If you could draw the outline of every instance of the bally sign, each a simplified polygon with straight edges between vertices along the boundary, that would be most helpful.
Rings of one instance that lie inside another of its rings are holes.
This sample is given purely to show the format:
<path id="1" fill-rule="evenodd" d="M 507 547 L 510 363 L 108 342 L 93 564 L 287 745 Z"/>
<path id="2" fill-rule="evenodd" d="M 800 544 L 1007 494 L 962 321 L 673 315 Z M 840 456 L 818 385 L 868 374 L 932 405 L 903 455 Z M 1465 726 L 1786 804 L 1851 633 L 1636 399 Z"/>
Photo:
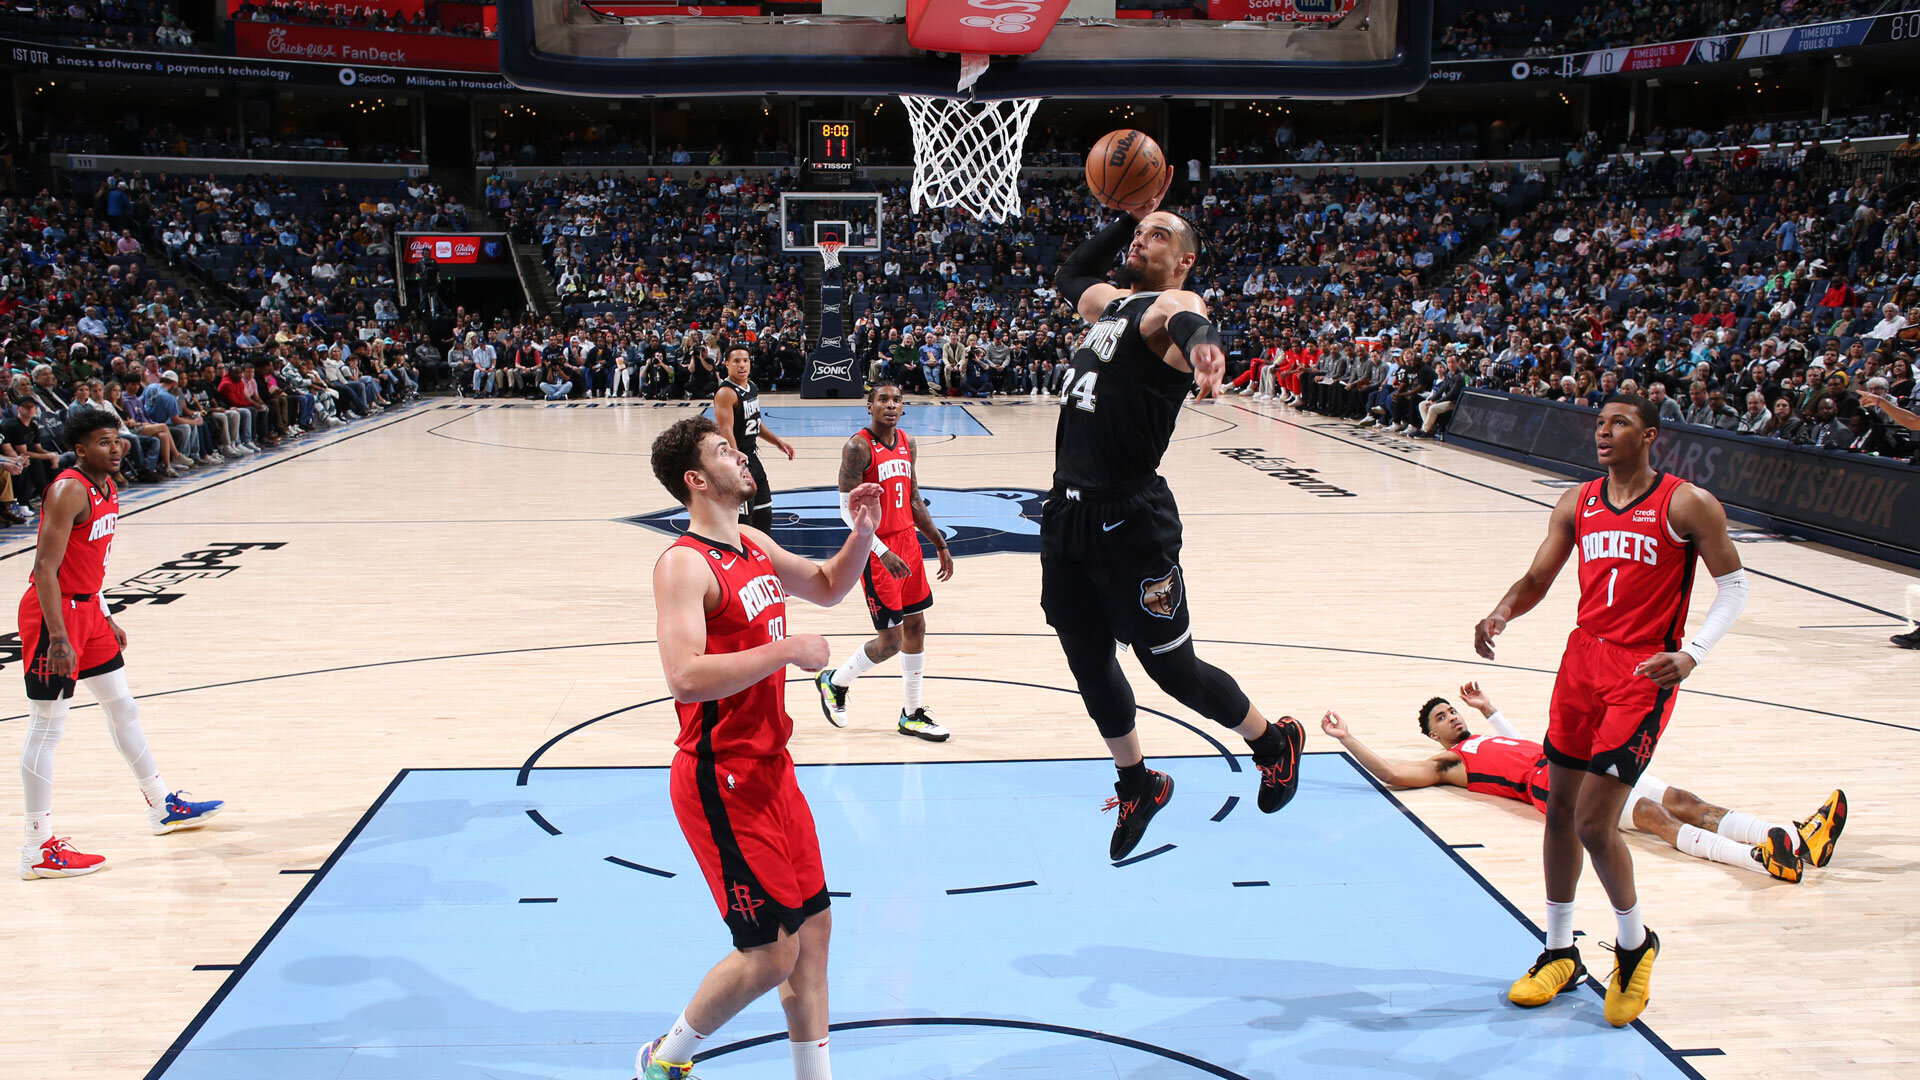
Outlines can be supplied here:
<path id="1" fill-rule="evenodd" d="M 403 239 L 403 258 L 406 263 L 468 264 L 505 262 L 509 256 L 504 234 L 404 234 Z"/>
<path id="2" fill-rule="evenodd" d="M 236 53 L 245 56 L 354 65 L 490 71 L 498 71 L 498 44 L 491 39 L 248 22 L 232 22 Z"/>
<path id="3" fill-rule="evenodd" d="M 1067 6 L 1068 0 L 906 0 L 906 17 L 909 44 L 925 51 L 988 55 L 1024 55 L 1038 50 Z"/>

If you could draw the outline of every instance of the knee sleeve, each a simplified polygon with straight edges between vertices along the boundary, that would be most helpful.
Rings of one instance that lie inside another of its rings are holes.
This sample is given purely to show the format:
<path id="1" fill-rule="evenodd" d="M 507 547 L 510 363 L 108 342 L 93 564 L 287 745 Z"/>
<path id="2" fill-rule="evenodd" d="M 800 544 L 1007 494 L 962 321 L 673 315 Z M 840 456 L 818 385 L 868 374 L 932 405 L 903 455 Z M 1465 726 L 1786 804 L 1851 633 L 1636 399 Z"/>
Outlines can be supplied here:
<path id="1" fill-rule="evenodd" d="M 123 668 L 86 679 L 83 684 L 96 699 L 107 718 L 110 735 L 117 749 L 138 778 L 150 777 L 158 771 L 139 720 L 140 712 L 137 701 L 131 696 L 126 684 Z"/>
<path id="2" fill-rule="evenodd" d="M 1122 738 L 1135 729 L 1135 702 L 1132 690 L 1120 669 L 1116 655 L 1116 644 L 1113 639 L 1096 635 L 1060 633 L 1059 638 L 1086 709 L 1105 739 Z"/>
<path id="3" fill-rule="evenodd" d="M 1251 703 L 1231 676 L 1219 669 L 1199 660 L 1189 639 L 1176 649 L 1157 656 L 1150 651 L 1139 651 L 1139 658 L 1148 675 L 1170 696 L 1224 727 L 1236 728 L 1245 721 Z"/>
<path id="4" fill-rule="evenodd" d="M 69 703 L 65 698 L 52 700 L 28 700 L 29 726 L 22 748 L 20 766 L 25 811 L 30 814 L 51 811 L 54 752 L 62 736 Z"/>

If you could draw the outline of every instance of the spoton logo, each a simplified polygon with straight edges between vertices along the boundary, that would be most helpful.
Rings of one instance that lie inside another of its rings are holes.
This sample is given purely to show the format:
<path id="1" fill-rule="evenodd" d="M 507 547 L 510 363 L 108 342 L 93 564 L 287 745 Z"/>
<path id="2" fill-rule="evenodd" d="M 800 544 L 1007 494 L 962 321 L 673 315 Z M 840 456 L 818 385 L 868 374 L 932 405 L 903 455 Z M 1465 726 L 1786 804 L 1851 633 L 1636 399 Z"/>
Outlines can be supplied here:
<path id="1" fill-rule="evenodd" d="M 338 79 L 341 85 L 350 87 L 356 84 L 358 80 L 358 75 L 355 69 L 349 67 L 339 69 L 338 74 Z"/>
<path id="2" fill-rule="evenodd" d="M 1040 518 L 1044 492 L 1020 488 L 941 489 L 921 487 L 920 493 L 955 557 L 1007 552 L 1037 554 L 1040 548 Z M 849 531 L 839 515 L 839 493 L 836 487 L 819 487 L 774 493 L 772 536 L 783 548 L 811 559 L 826 558 L 838 552 Z M 676 538 L 688 529 L 688 511 L 678 506 L 620 520 Z M 931 549 L 923 544 L 923 552 L 931 558 Z"/>

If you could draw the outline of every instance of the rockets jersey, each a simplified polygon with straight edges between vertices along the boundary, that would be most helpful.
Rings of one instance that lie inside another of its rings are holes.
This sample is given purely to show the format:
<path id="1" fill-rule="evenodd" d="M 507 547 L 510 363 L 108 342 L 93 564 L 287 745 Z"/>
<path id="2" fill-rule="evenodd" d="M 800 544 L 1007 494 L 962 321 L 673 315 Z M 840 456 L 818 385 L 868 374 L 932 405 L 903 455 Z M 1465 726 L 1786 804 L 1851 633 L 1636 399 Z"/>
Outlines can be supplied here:
<path id="1" fill-rule="evenodd" d="M 1501 736 L 1473 736 L 1451 747 L 1450 751 L 1461 759 L 1467 774 L 1467 791 L 1492 794 L 1528 802 L 1544 812 L 1549 791 L 1547 761 L 1540 743 Z"/>
<path id="2" fill-rule="evenodd" d="M 690 548 L 701 556 L 718 581 L 723 600 L 719 608 L 707 613 L 706 654 L 742 652 L 786 637 L 784 591 L 765 553 L 743 536 L 739 550 L 688 533 L 679 538 L 673 546 Z M 681 729 L 675 743 L 680 750 L 703 759 L 746 756 L 759 757 L 783 753 L 794 726 L 784 707 L 784 666 L 745 689 L 711 702 L 675 702 Z"/>
<path id="3" fill-rule="evenodd" d="M 870 429 L 862 429 L 858 435 L 866 440 L 871 459 L 862 477 L 862 483 L 876 483 L 882 487 L 881 520 L 876 535 L 889 536 L 914 529 L 912 460 L 908 435 L 896 427 L 894 434 L 895 444 L 891 449 L 875 439 Z"/>
<path id="4" fill-rule="evenodd" d="M 1173 368 L 1149 347 L 1138 324 L 1159 293 L 1142 292 L 1115 298 L 1085 334 L 1071 357 L 1072 372 L 1066 383 L 1056 433 L 1055 486 L 1077 488 L 1110 488 L 1148 480 L 1154 475 L 1170 441 L 1180 410 L 1193 383 L 1192 375 Z"/>
<path id="5" fill-rule="evenodd" d="M 761 424 L 757 387 L 750 380 L 744 387 L 729 380 L 721 380 L 720 386 L 734 390 L 737 396 L 737 403 L 733 412 L 732 433 L 734 443 L 743 455 L 757 456 L 757 440 Z"/>
<path id="6" fill-rule="evenodd" d="M 62 594 L 97 594 L 103 585 L 107 560 L 116 530 L 119 511 L 117 492 L 110 479 L 104 491 L 78 470 L 68 468 L 55 477 L 55 483 L 68 478 L 76 480 L 87 488 L 90 508 L 88 516 L 72 527 L 57 575 L 59 589 Z"/>
<path id="7" fill-rule="evenodd" d="M 1630 650 L 1672 651 L 1678 647 L 1685 630 L 1696 552 L 1692 544 L 1676 536 L 1667 520 L 1673 494 L 1685 481 L 1671 474 L 1659 473 L 1649 491 L 1629 505 L 1615 509 L 1606 499 L 1604 477 L 1583 484 L 1576 512 L 1576 554 L 1580 589 L 1577 625 L 1596 639 Z"/>

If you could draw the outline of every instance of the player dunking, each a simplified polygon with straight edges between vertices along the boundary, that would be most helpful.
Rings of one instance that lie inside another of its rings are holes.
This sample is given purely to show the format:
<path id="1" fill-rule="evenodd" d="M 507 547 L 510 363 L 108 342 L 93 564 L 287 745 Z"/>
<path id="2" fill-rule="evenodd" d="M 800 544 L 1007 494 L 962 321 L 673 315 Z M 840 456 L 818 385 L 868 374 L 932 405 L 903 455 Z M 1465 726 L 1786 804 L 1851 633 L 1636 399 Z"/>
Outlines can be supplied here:
<path id="1" fill-rule="evenodd" d="M 122 652 L 127 638 L 108 613 L 101 589 L 119 514 L 117 493 L 110 478 L 122 456 L 117 415 L 103 410 L 81 410 L 66 422 L 62 438 L 75 452 L 75 467 L 60 472 L 45 495 L 32 577 L 20 604 L 18 621 L 28 702 L 29 725 L 20 765 L 25 807 L 26 843 L 20 851 L 19 874 L 24 880 L 85 875 L 103 868 L 104 857 L 79 852 L 51 831 L 53 755 L 60 738 L 76 681 L 84 682 L 105 713 L 113 743 L 131 768 L 146 802 L 149 828 L 157 835 L 198 826 L 222 809 L 221 800 L 189 801 L 183 793 L 170 793 L 161 778 L 139 721 L 139 709 L 126 684 Z"/>
<path id="2" fill-rule="evenodd" d="M 1230 675 L 1198 659 L 1191 641 L 1189 604 L 1180 564 L 1181 524 L 1171 491 L 1157 472 L 1189 389 L 1203 397 L 1218 391 L 1226 359 L 1201 297 L 1182 288 L 1201 247 L 1191 223 L 1157 208 L 1173 178 L 1171 168 L 1159 194 L 1136 221 L 1125 215 L 1079 246 L 1062 265 L 1056 279 L 1059 291 L 1091 326 L 1073 354 L 1057 425 L 1055 474 L 1041 524 L 1042 608 L 1054 627 L 1086 707 L 1108 745 L 1119 774 L 1111 807 L 1119 808 L 1109 857 L 1124 859 L 1174 791 L 1171 776 L 1146 768 L 1135 729 L 1135 696 L 1116 659 L 1116 641 L 1129 645 L 1150 677 L 1170 696 L 1247 739 L 1260 775 L 1257 803 L 1263 812 L 1276 812 L 1295 794 L 1304 732 L 1290 716 L 1273 725 L 1251 703 Z M 1118 287 L 1103 280 L 1121 250 L 1128 251 Z"/>
<path id="3" fill-rule="evenodd" d="M 713 418 L 725 440 L 744 456 L 756 485 L 751 503 L 740 507 L 739 521 L 766 533 L 771 530 L 773 495 L 757 451 L 757 440 L 762 438 L 793 460 L 795 449 L 762 425 L 757 387 L 750 381 L 751 355 L 747 348 L 736 346 L 728 350 L 724 364 L 727 377 L 721 382 L 712 399 Z"/>
<path id="4" fill-rule="evenodd" d="M 1730 628 L 1745 605 L 1748 586 L 1720 504 L 1712 495 L 1648 464 L 1660 422 L 1657 407 L 1638 395 L 1622 394 L 1601 408 L 1594 436 L 1598 460 L 1607 475 L 1564 492 L 1551 514 L 1548 531 L 1529 568 L 1474 631 L 1478 654 L 1493 659 L 1493 638 L 1542 599 L 1570 554 L 1579 552 L 1577 625 L 1568 638 L 1552 697 L 1544 750 L 1550 778 L 1543 852 L 1547 901 L 1546 950 L 1509 991 L 1510 1000 L 1525 1007 L 1542 1005 L 1578 983 L 1585 971 L 1573 942 L 1572 911 L 1585 848 L 1613 906 L 1617 921 L 1616 966 L 1606 988 L 1605 1018 L 1616 1027 L 1628 1024 L 1644 1010 L 1660 938 L 1643 925 L 1628 847 L 1618 832 L 1623 805 L 1648 766 L 1673 709 L 1678 686 Z M 1682 646 L 1697 554 L 1719 587 L 1702 629 Z"/>
<path id="5" fill-rule="evenodd" d="M 837 603 L 859 579 L 879 517 L 879 488 L 865 485 L 850 493 L 851 533 L 839 553 L 819 566 L 785 551 L 757 529 L 737 525 L 737 510 L 757 489 L 744 457 L 711 420 L 695 417 L 675 424 L 655 439 L 650 456 L 655 477 L 689 512 L 689 530 L 659 558 L 654 571 L 658 650 L 680 723 L 669 785 L 675 815 L 733 938 L 735 950 L 710 970 L 669 1032 L 640 1049 L 635 1066 L 641 1080 L 679 1080 L 688 1076 L 699 1044 L 756 998 L 777 987 L 786 1018 L 796 1080 L 829 1080 L 826 965 L 832 917 L 814 825 L 786 747 L 793 726 L 783 704 L 786 665 L 815 672 L 830 658 L 824 637 L 787 634 L 785 599 L 789 594 L 826 607 Z"/>
<path id="6" fill-rule="evenodd" d="M 896 727 L 897 732 L 937 742 L 948 740 L 950 733 L 930 718 L 921 699 L 924 665 L 925 611 L 933 603 L 920 547 L 921 535 L 933 542 L 941 565 L 936 578 L 943 583 L 953 576 L 953 560 L 943 536 L 935 526 L 917 487 L 917 456 L 908 434 L 896 428 L 905 402 L 898 384 L 884 380 L 868 390 L 869 424 L 844 444 L 838 480 L 842 518 L 850 523 L 849 494 L 864 483 L 882 487 L 881 521 L 862 580 L 868 608 L 878 636 L 855 650 L 841 666 L 820 671 L 815 680 L 826 718 L 835 727 L 847 726 L 846 701 L 854 678 L 899 654 L 904 702 Z"/>
<path id="7" fill-rule="evenodd" d="M 1683 853 L 1792 882 L 1800 882 L 1806 866 L 1826 867 L 1846 821 L 1847 805 L 1844 792 L 1836 790 L 1806 821 L 1778 824 L 1706 802 L 1692 792 L 1669 785 L 1644 771 L 1624 804 L 1619 823 L 1620 830 L 1637 829 L 1659 837 Z M 1417 762 L 1391 762 L 1381 758 L 1354 736 L 1346 721 L 1331 711 L 1321 720 L 1322 731 L 1336 739 L 1375 778 L 1398 789 L 1450 785 L 1519 801 L 1544 811 L 1550 791 L 1550 770 L 1542 744 L 1524 738 L 1475 682 L 1461 686 L 1461 698 L 1483 715 L 1494 734 L 1474 735 L 1452 704 L 1442 697 L 1430 698 L 1417 714 L 1421 732 L 1441 747 L 1440 753 Z"/>

